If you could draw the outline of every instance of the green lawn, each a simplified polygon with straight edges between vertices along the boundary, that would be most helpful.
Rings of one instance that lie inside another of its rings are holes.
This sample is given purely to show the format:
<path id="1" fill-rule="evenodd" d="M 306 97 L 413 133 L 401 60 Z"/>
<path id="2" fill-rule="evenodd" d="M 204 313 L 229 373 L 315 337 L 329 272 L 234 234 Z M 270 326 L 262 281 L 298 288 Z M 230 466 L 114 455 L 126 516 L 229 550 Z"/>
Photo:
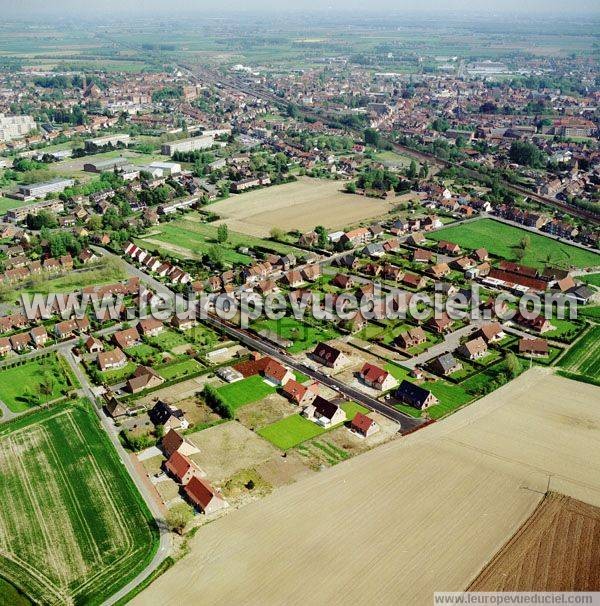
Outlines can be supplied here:
<path id="1" fill-rule="evenodd" d="M 15 199 L 4 197 L 0 195 L 0 214 L 4 214 L 10 209 L 17 208 L 25 205 L 30 203 L 27 201 L 23 201 Z"/>
<path id="2" fill-rule="evenodd" d="M 342 403 L 340 407 L 343 409 L 346 414 L 347 420 L 350 421 L 353 419 L 357 412 L 361 412 L 363 414 L 367 414 L 371 411 L 365 407 L 353 401 L 351 401 Z"/>
<path id="3" fill-rule="evenodd" d="M 522 260 L 523 264 L 541 268 L 548 263 L 548 256 L 550 256 L 550 264 L 562 266 L 589 267 L 600 265 L 600 256 L 594 252 L 559 242 L 550 238 L 499 222 L 492 219 L 481 219 L 476 221 L 447 228 L 428 235 L 429 238 L 436 240 L 448 240 L 468 249 L 475 249 L 483 246 L 492 254 L 511 260 L 517 260 L 516 250 L 523 237 L 528 236 L 531 244 Z"/>
<path id="4" fill-rule="evenodd" d="M 284 451 L 326 432 L 326 429 L 307 419 L 298 414 L 294 414 L 262 428 L 257 431 L 259 435 L 273 444 Z"/>
<path id="5" fill-rule="evenodd" d="M 200 372 L 204 367 L 196 360 L 192 358 L 188 358 L 181 360 L 161 366 L 157 366 L 155 371 L 167 381 L 170 381 L 182 378 Z"/>
<path id="6" fill-rule="evenodd" d="M 45 357 L 41 357 L 33 360 L 25 361 L 21 364 L 10 368 L 0 370 L 0 398 L 12 412 L 23 412 L 37 405 L 52 401 L 66 394 L 70 387 L 70 374 L 66 372 L 56 354 Z"/>
<path id="7" fill-rule="evenodd" d="M 593 273 L 595 274 L 591 274 L 582 276 L 578 276 L 577 280 L 580 280 L 585 283 L 592 286 L 600 287 L 600 273 Z"/>
<path id="8" fill-rule="evenodd" d="M 199 324 L 184 332 L 184 339 L 201 348 L 210 348 L 219 342 L 219 338 L 217 334 L 209 328 L 203 325 Z"/>
<path id="9" fill-rule="evenodd" d="M 158 353 L 156 349 L 149 345 L 144 343 L 139 344 L 134 346 L 126 349 L 124 351 L 126 354 L 137 362 L 141 364 L 146 364 L 151 361 Z"/>
<path id="10" fill-rule="evenodd" d="M 286 350 L 293 354 L 302 352 L 315 347 L 318 342 L 323 341 L 327 341 L 336 338 L 340 334 L 333 328 L 316 327 L 300 321 L 292 317 L 285 317 L 278 320 L 266 319 L 252 324 L 251 328 L 256 331 L 267 330 L 274 332 L 280 337 L 294 343 Z"/>
<path id="11" fill-rule="evenodd" d="M 264 382 L 260 375 L 254 375 L 240 381 L 228 384 L 218 388 L 218 392 L 234 410 L 246 404 L 260 400 L 269 395 L 276 392 L 276 388 Z"/>
<path id="12" fill-rule="evenodd" d="M 392 375 L 399 383 L 403 380 L 409 378 L 410 370 L 404 367 L 393 362 L 388 362 L 384 367 L 385 370 L 392 374 Z"/>
<path id="13" fill-rule="evenodd" d="M 0 484 L 4 487 L 0 521 L 2 529 L 2 554 L 0 558 L 0 575 L 38 604 L 80 604 L 99 605 L 131 580 L 149 564 L 158 546 L 158 532 L 154 520 L 87 401 L 74 404 L 60 405 L 31 414 L 0 426 Z M 20 604 L 13 590 L 0 582 L 1 603 Z M 16 598 L 6 602 L 9 594 Z"/>
<path id="14" fill-rule="evenodd" d="M 170 351 L 174 348 L 182 345 L 189 344 L 184 335 L 171 329 L 166 329 L 156 336 L 148 338 L 148 343 L 162 351 Z"/>
<path id="15" fill-rule="evenodd" d="M 561 341 L 570 342 L 574 340 L 581 332 L 583 328 L 583 324 L 565 319 L 561 319 L 551 318 L 551 324 L 556 328 L 552 330 L 544 333 L 542 337 L 549 339 L 556 339 Z"/>
<path id="16" fill-rule="evenodd" d="M 596 381 L 600 382 L 600 325 L 594 325 L 574 344 L 558 362 L 558 366 L 571 373 L 584 376 Z"/>
<path id="17" fill-rule="evenodd" d="M 128 361 L 123 367 L 105 371 L 101 371 L 100 374 L 102 382 L 111 385 L 117 384 L 127 380 L 133 373 L 136 370 L 137 366 L 134 362 Z"/>

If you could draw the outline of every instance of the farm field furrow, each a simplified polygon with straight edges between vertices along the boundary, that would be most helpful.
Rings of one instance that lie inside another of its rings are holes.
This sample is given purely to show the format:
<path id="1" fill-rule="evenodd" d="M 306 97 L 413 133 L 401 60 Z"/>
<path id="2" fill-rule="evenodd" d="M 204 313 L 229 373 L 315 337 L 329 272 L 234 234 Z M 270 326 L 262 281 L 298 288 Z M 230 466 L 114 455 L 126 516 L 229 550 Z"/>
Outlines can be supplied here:
<path id="1" fill-rule="evenodd" d="M 76 602 L 90 604 L 100 603 L 144 567 L 153 555 L 157 534 L 150 515 L 92 414 L 83 403 L 58 406 L 5 425 L 0 430 L 0 480 L 8 487 L 0 514 L 0 574 L 40 604 Z"/>

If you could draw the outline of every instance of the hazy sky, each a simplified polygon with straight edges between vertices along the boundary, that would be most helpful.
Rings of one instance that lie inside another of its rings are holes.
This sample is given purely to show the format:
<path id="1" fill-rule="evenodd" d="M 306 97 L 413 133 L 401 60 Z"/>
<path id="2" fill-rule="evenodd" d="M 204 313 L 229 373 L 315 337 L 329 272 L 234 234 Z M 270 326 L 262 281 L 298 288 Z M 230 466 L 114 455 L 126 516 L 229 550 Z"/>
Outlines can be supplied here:
<path id="1" fill-rule="evenodd" d="M 344 15 L 348 10 L 382 12 L 448 11 L 510 13 L 520 12 L 527 13 L 535 12 L 548 14 L 556 12 L 580 13 L 593 12 L 600 13 L 600 2 L 596 0 L 579 0 L 568 2 L 559 0 L 368 0 L 293 0 L 95 0 L 0 0 L 0 8 L 3 15 L 10 18 L 27 18 L 35 15 L 72 16 L 82 16 L 101 15 L 105 17 L 115 16 L 125 13 L 133 13 L 143 16 L 155 13 L 174 14 L 181 12 L 209 13 L 236 11 L 261 11 L 280 12 L 284 10 L 329 10 L 335 13 L 340 8 L 340 15 Z"/>

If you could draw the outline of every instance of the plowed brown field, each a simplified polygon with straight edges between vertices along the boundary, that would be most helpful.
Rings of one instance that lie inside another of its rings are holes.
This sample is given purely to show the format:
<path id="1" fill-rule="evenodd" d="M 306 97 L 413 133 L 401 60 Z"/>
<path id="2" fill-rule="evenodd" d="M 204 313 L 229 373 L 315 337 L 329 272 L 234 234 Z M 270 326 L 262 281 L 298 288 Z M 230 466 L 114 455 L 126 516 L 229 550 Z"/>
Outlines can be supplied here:
<path id="1" fill-rule="evenodd" d="M 551 492 L 531 517 L 474 581 L 468 589 L 471 591 L 600 591 L 600 509 L 565 496 Z"/>

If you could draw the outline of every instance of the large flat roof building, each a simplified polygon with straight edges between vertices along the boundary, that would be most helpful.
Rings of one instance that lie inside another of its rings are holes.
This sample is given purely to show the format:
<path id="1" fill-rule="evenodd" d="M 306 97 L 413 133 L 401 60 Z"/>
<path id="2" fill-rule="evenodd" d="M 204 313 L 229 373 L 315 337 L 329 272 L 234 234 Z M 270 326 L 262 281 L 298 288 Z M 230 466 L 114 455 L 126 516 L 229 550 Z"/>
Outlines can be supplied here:
<path id="1" fill-rule="evenodd" d="M 6 116 L 0 112 L 0 142 L 6 142 L 23 137 L 36 128 L 36 124 L 34 120 L 31 116 L 24 115 L 16 116 Z"/>
<path id="2" fill-rule="evenodd" d="M 24 221 L 28 214 L 36 215 L 43 210 L 56 213 L 64 212 L 64 204 L 61 200 L 55 199 L 37 202 L 8 210 L 6 214 L 6 218 L 11 221 L 17 222 Z"/>
<path id="3" fill-rule="evenodd" d="M 183 152 L 192 151 L 211 148 L 214 143 L 214 137 L 211 135 L 202 135 L 202 136 L 175 141 L 163 144 L 161 150 L 162 155 L 172 156 L 176 152 Z"/>
<path id="4" fill-rule="evenodd" d="M 110 144 L 114 146 L 119 143 L 128 144 L 130 139 L 130 134 L 113 134 L 106 136 L 90 139 L 85 140 L 84 144 L 86 150 L 92 150 L 99 147 L 103 147 Z"/>
<path id="5" fill-rule="evenodd" d="M 74 179 L 57 178 L 49 181 L 27 185 L 23 185 L 19 187 L 19 192 L 26 198 L 39 198 L 44 196 L 49 193 L 56 192 L 62 192 L 66 188 L 74 185 Z"/>

